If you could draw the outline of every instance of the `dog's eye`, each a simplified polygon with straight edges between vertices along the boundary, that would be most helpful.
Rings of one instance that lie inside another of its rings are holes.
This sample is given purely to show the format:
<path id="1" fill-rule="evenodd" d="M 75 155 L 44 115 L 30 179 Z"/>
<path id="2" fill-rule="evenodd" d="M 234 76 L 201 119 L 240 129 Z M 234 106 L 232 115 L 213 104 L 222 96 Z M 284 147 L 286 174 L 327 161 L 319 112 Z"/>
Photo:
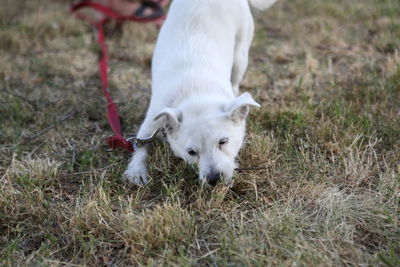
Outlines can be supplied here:
<path id="1" fill-rule="evenodd" d="M 188 149 L 187 151 L 190 156 L 197 156 L 197 152 L 192 149 Z"/>
<path id="2" fill-rule="evenodd" d="M 227 138 L 223 138 L 219 140 L 219 147 L 221 150 L 222 146 L 223 146 L 228 143 L 229 139 Z"/>

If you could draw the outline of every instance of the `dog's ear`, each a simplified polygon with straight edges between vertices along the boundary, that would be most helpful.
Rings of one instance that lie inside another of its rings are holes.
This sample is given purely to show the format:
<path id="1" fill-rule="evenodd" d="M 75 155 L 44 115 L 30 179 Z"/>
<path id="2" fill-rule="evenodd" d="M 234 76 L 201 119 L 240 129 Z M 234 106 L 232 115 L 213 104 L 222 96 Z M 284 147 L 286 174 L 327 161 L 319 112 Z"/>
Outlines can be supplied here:
<path id="1" fill-rule="evenodd" d="M 252 97 L 249 93 L 246 92 L 236 98 L 232 101 L 226 105 L 225 110 L 227 112 L 229 119 L 230 119 L 236 123 L 239 123 L 246 119 L 247 115 L 248 115 L 250 106 L 261 107 Z"/>
<path id="2" fill-rule="evenodd" d="M 160 120 L 164 127 L 167 132 L 172 132 L 179 128 L 180 125 L 182 121 L 182 113 L 180 110 L 173 108 L 165 108 L 159 112 L 154 118 L 154 121 Z"/>

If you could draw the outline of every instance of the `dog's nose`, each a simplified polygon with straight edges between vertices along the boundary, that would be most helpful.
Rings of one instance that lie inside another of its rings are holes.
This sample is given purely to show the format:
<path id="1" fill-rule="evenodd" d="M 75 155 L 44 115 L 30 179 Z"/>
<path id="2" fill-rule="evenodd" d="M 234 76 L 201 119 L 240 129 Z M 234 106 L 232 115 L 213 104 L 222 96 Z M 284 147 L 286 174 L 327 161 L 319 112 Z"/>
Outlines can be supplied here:
<path id="1" fill-rule="evenodd" d="M 215 186 L 221 178 L 221 173 L 212 173 L 208 175 L 207 176 L 207 180 L 208 184 L 212 185 L 210 186 Z"/>

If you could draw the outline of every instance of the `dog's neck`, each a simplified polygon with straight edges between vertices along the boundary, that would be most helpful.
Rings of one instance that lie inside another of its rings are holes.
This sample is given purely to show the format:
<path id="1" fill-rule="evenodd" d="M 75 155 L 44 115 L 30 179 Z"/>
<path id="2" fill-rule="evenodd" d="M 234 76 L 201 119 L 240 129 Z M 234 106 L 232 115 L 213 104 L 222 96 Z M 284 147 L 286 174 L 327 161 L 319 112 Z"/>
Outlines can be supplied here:
<path id="1" fill-rule="evenodd" d="M 230 101 L 235 98 L 235 94 L 233 92 L 232 86 L 230 82 L 222 82 L 216 79 L 212 78 L 208 78 L 203 77 L 203 79 L 198 77 L 194 78 L 188 78 L 182 80 L 180 84 L 179 93 L 170 106 L 174 107 L 178 107 L 184 105 L 187 103 L 195 103 L 204 104 L 206 109 L 209 105 L 211 100 L 214 102 L 226 102 Z"/>

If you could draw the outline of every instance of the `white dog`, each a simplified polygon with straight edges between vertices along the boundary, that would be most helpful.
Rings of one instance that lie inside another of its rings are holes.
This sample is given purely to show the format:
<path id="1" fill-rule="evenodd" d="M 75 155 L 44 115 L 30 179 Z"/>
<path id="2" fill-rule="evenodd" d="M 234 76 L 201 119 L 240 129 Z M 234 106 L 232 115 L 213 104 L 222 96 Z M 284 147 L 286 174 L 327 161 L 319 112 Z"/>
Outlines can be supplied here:
<path id="1" fill-rule="evenodd" d="M 189 163 L 196 164 L 199 169 L 199 179 L 213 186 L 221 179 L 230 184 L 236 166 L 235 159 L 242 145 L 245 133 L 245 122 L 250 106 L 259 107 L 248 92 L 238 96 L 240 83 L 246 70 L 248 62 L 248 52 L 253 35 L 254 27 L 253 19 L 250 11 L 249 2 L 257 8 L 266 9 L 277 0 L 174 0 L 170 7 L 168 16 L 159 34 L 152 62 L 152 96 L 146 117 L 138 133 L 137 138 L 145 138 L 160 127 L 165 127 L 167 140 L 175 154 Z M 124 179 L 139 185 L 148 184 L 146 163 L 147 147 L 141 147 L 136 151 L 124 174 Z"/>

